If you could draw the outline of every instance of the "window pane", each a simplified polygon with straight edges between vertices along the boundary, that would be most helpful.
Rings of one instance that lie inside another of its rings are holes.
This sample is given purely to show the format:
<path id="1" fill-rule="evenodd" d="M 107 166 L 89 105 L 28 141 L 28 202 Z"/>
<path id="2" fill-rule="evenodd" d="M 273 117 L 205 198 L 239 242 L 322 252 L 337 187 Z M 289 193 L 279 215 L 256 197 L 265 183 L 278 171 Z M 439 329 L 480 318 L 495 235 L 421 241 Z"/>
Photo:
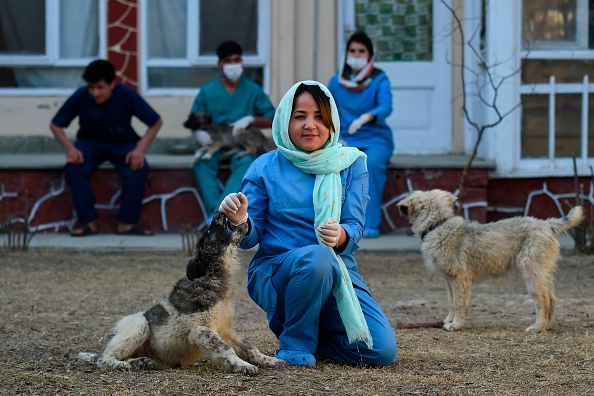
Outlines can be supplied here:
<path id="1" fill-rule="evenodd" d="M 46 27 L 45 22 L 45 0 L 31 0 L 27 1 L 17 0 L 0 0 L 0 54 L 7 55 L 41 55 L 45 54 Z"/>
<path id="2" fill-rule="evenodd" d="M 522 29 L 524 50 L 537 49 L 583 49 L 594 48 L 594 43 L 590 38 L 590 28 L 593 5 L 592 0 L 549 0 L 545 2 L 541 0 L 523 0 L 523 24 Z"/>
<path id="3" fill-rule="evenodd" d="M 355 4 L 356 20 L 356 30 L 365 32 L 373 41 L 375 48 L 377 61 L 432 61 L 432 0 L 401 0 L 389 2 L 377 0 L 356 0 Z"/>
<path id="4" fill-rule="evenodd" d="M 257 0 L 219 0 L 215 1 L 207 0 L 202 0 L 200 3 L 200 32 L 199 55 L 212 55 L 216 54 L 216 48 L 222 42 L 228 40 L 233 40 L 238 42 L 243 49 L 244 55 L 254 55 L 258 53 L 257 43 L 258 41 L 258 13 Z"/>
<path id="5" fill-rule="evenodd" d="M 594 60 L 530 60 L 524 59 L 522 62 L 522 83 L 526 84 L 543 83 L 548 83 L 551 76 L 555 76 L 556 83 L 571 83 L 582 82 L 585 75 L 593 76 L 590 79 L 594 78 Z"/>
<path id="6" fill-rule="evenodd" d="M 549 95 L 523 95 L 522 127 L 522 158 L 548 158 L 549 99 Z M 555 105 L 555 158 L 564 157 L 581 156 L 581 108 L 582 102 L 580 94 L 557 94 Z M 588 156 L 594 156 L 594 125 L 590 121 L 588 135 Z M 589 95 L 589 114 L 594 114 L 594 95 Z"/>
<path id="7" fill-rule="evenodd" d="M 67 59 L 87 58 L 98 57 L 99 53 L 99 15 L 98 0 L 61 0 L 60 7 L 60 58 Z"/>
<path id="8" fill-rule="evenodd" d="M 159 67 L 152 67 L 148 69 L 148 83 L 150 88 L 193 88 L 197 89 L 208 81 L 221 76 L 221 72 L 219 68 L 215 67 L 207 68 L 203 67 L 195 68 L 181 68 Z M 244 67 L 244 75 L 261 85 L 263 80 L 263 68 L 259 67 Z"/>
<path id="9" fill-rule="evenodd" d="M 12 88 L 16 87 L 27 88 L 75 88 L 86 84 L 81 77 L 85 68 L 67 68 L 45 67 L 18 67 L 12 68 L 0 67 L 0 88 Z"/>
<path id="10" fill-rule="evenodd" d="M 186 0 L 147 0 L 147 18 L 149 29 L 147 29 L 148 51 L 148 59 L 163 58 L 186 58 L 187 22 L 187 4 Z"/>

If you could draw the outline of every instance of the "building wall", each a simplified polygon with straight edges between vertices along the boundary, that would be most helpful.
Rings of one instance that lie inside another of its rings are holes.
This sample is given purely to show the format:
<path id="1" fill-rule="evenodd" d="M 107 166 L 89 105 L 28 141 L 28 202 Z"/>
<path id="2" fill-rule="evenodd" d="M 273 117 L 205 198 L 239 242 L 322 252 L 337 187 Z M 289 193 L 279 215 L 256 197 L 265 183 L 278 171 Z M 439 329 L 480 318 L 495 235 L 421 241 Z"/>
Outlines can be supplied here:
<path id="1" fill-rule="evenodd" d="M 271 1 L 271 18 L 270 51 L 271 73 L 270 95 L 272 102 L 276 105 L 288 89 L 299 80 L 314 79 L 326 84 L 336 69 L 337 39 L 336 29 L 337 13 L 335 0 L 292 0 L 290 1 Z M 140 19 L 137 0 L 107 0 L 107 56 L 118 68 L 118 76 L 123 83 L 136 89 L 140 86 L 140 37 L 138 27 Z M 66 96 L 40 96 L 6 97 L 0 96 L 0 136 L 51 136 L 48 126 L 52 117 L 66 99 Z M 181 125 L 189 112 L 194 96 L 145 96 L 146 101 L 159 112 L 164 122 L 164 126 L 158 135 L 162 138 L 186 137 L 189 133 Z M 76 121 L 65 131 L 69 137 L 74 138 L 77 129 Z M 136 120 L 133 125 L 141 135 L 146 127 Z M 317 12 L 317 19 L 312 15 Z"/>

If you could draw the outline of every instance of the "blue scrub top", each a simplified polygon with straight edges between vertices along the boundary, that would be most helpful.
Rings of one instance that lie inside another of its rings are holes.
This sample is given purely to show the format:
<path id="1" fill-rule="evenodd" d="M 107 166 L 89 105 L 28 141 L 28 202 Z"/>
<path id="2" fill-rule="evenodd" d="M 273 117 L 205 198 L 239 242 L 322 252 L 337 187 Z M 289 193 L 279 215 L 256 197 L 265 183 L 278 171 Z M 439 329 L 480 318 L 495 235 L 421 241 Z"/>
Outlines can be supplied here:
<path id="1" fill-rule="evenodd" d="M 384 147 L 392 153 L 394 147 L 392 131 L 385 121 L 392 112 L 392 97 L 390 83 L 386 74 L 382 72 L 374 77 L 368 87 L 360 91 L 352 91 L 348 89 L 339 82 L 337 73 L 332 77 L 328 85 L 329 90 L 334 98 L 338 108 L 341 128 L 340 137 L 346 141 L 348 145 L 362 149 L 374 146 Z M 376 117 L 375 122 L 363 124 L 356 133 L 351 135 L 347 131 L 352 122 L 365 113 L 369 113 Z"/>
<path id="2" fill-rule="evenodd" d="M 314 227 L 315 218 L 312 194 L 316 176 L 304 173 L 282 155 L 278 149 L 261 156 L 252 163 L 243 180 L 242 191 L 248 198 L 248 211 L 251 226 L 249 232 L 243 239 L 240 248 L 248 249 L 258 245 L 258 249 L 250 262 L 248 270 L 248 290 L 250 295 L 259 294 L 266 299 L 271 286 L 270 279 L 275 265 L 279 264 L 287 253 L 296 248 L 319 244 Z M 362 236 L 366 207 L 369 201 L 368 188 L 368 173 L 364 160 L 360 158 L 340 173 L 342 184 L 342 206 L 340 223 L 350 237 L 344 251 L 339 253 L 349 271 L 353 283 L 363 289 L 368 290 L 358 270 L 353 254 L 358 248 L 358 243 Z"/>

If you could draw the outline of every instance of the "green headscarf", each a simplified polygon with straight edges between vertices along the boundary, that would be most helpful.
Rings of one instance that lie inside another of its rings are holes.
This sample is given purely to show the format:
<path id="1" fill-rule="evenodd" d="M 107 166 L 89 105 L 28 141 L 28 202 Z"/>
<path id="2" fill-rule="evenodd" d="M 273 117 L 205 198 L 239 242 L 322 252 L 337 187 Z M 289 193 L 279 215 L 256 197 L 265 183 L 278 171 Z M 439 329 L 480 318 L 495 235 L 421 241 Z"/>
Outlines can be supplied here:
<path id="1" fill-rule="evenodd" d="M 337 107 L 331 94 L 323 84 L 315 81 L 302 81 L 291 87 L 281 100 L 273 120 L 272 129 L 272 135 L 275 143 L 282 154 L 304 173 L 316 175 L 313 193 L 313 199 L 315 215 L 314 227 L 316 229 L 329 218 L 333 218 L 340 222 L 342 197 L 342 190 L 340 172 L 350 166 L 357 158 L 362 157 L 366 162 L 366 155 L 358 149 L 351 147 L 344 147 L 338 142 L 340 127 L 339 117 Z M 289 125 L 295 92 L 301 84 L 319 86 L 329 99 L 334 126 L 335 130 L 330 130 L 330 139 L 323 147 L 318 150 L 311 152 L 302 151 L 294 145 L 289 136 Z M 373 341 L 352 284 L 351 278 L 341 257 L 336 254 L 333 248 L 328 247 L 339 264 L 341 272 L 341 281 L 332 291 L 336 299 L 339 312 L 347 333 L 349 342 L 365 341 L 369 348 L 373 348 Z"/>

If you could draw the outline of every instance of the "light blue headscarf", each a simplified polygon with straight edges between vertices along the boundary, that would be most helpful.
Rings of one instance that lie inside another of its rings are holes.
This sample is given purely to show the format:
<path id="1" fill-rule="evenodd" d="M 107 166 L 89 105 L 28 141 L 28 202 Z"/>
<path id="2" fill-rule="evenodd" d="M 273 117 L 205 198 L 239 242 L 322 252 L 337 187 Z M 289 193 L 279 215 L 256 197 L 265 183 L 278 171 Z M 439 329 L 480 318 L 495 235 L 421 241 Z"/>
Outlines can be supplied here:
<path id="1" fill-rule="evenodd" d="M 350 166 L 357 158 L 362 157 L 366 162 L 366 155 L 354 147 L 344 147 L 338 142 L 340 127 L 339 117 L 337 107 L 331 94 L 323 84 L 315 81 L 302 81 L 291 87 L 282 99 L 276 111 L 272 126 L 272 134 L 274 141 L 280 152 L 298 168 L 305 173 L 316 175 L 313 193 L 313 199 L 315 215 L 315 230 L 329 218 L 333 218 L 340 222 L 342 197 L 342 190 L 340 172 Z M 306 152 L 296 147 L 289 138 L 289 125 L 295 92 L 301 84 L 319 86 L 324 93 L 329 97 L 333 123 L 335 130 L 330 131 L 330 139 L 321 149 L 311 152 Z M 339 312 L 347 333 L 349 342 L 364 341 L 369 348 L 373 348 L 373 342 L 358 299 L 355 293 L 350 276 L 341 257 L 336 254 L 333 248 L 328 247 L 339 264 L 341 272 L 341 281 L 332 291 L 336 299 Z"/>

